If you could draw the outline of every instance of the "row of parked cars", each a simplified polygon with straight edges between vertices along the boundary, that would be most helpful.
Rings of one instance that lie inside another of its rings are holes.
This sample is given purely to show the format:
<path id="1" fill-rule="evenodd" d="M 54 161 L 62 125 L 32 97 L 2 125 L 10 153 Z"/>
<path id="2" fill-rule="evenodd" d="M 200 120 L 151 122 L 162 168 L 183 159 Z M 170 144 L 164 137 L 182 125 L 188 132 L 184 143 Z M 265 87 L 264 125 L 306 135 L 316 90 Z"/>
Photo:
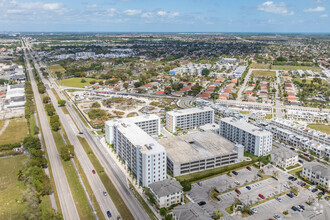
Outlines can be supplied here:
<path id="1" fill-rule="evenodd" d="M 301 212 L 306 209 L 305 208 L 303 205 L 296 205 L 298 206 L 294 206 L 290 207 L 292 208 L 292 210 Z"/>

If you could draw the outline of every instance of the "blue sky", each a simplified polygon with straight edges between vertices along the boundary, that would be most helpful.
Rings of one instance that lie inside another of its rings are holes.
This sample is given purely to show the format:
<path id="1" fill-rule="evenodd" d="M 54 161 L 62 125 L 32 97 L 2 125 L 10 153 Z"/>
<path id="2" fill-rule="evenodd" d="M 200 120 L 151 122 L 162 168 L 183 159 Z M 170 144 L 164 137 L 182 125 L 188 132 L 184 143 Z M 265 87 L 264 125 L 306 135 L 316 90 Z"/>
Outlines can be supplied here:
<path id="1" fill-rule="evenodd" d="M 330 0 L 274 0 L 270 1 L 264 0 L 87 0 L 81 1 L 73 0 L 0 0 L 0 31 L 55 31 L 122 32 L 305 32 L 330 32 Z"/>

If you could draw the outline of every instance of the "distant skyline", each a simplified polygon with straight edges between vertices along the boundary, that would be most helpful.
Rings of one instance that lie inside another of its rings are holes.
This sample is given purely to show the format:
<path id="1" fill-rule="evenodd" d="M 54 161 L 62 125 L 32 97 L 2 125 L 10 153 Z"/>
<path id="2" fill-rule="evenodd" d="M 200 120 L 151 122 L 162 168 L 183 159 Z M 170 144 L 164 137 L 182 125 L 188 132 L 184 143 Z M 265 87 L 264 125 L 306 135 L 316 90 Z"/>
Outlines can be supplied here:
<path id="1" fill-rule="evenodd" d="M 40 1 L 28 0 L 0 0 L 0 31 L 29 32 L 257 32 L 310 33 L 330 33 L 330 0 L 298 0 L 274 1 L 254 0 L 201 0 L 88 0 L 84 1 L 72 0 L 67 1 L 61 0 Z"/>

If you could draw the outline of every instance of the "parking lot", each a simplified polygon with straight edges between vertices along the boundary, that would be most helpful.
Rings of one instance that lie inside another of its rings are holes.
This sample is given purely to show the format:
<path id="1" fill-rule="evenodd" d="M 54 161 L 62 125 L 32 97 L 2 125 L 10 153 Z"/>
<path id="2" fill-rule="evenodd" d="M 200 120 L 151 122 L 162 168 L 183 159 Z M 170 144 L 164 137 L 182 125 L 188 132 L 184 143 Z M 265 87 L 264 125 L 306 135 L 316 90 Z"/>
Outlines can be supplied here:
<path id="1" fill-rule="evenodd" d="M 283 211 L 288 211 L 290 215 L 296 212 L 291 209 L 292 206 L 300 205 L 309 206 L 304 202 L 308 201 L 311 196 L 315 198 L 317 194 L 312 192 L 309 190 L 297 185 L 298 180 L 294 181 L 288 180 L 289 174 L 272 166 L 268 166 L 264 168 L 265 175 L 272 175 L 274 171 L 278 171 L 278 180 L 271 177 L 248 185 L 252 188 L 247 190 L 246 186 L 241 186 L 238 188 L 241 193 L 240 195 L 233 190 L 225 193 L 218 196 L 219 202 L 214 201 L 210 198 L 209 194 L 215 186 L 220 193 L 237 186 L 234 181 L 238 181 L 242 185 L 261 178 L 257 177 L 258 169 L 251 166 L 252 170 L 250 171 L 244 168 L 237 170 L 238 176 L 231 173 L 231 177 L 225 174 L 214 178 L 197 183 L 192 185 L 192 189 L 187 195 L 195 202 L 205 201 L 207 203 L 201 207 L 211 215 L 215 210 L 219 210 L 224 214 L 226 219 L 236 219 L 240 216 L 230 216 L 224 209 L 234 204 L 236 197 L 242 202 L 250 205 L 262 200 L 264 200 L 257 195 L 261 194 L 266 198 L 280 194 L 280 192 L 286 192 L 290 191 L 285 187 L 290 181 L 292 185 L 298 186 L 299 190 L 298 196 L 291 198 L 285 194 L 280 196 L 281 202 L 275 199 L 272 199 L 254 207 L 256 211 L 256 213 L 248 218 L 267 219 L 272 217 L 276 214 L 283 218 L 284 216 Z"/>
<path id="2" fill-rule="evenodd" d="M 210 201 L 209 192 L 215 187 L 220 192 L 226 191 L 226 190 L 237 186 L 234 181 L 238 181 L 241 185 L 245 183 L 246 181 L 250 182 L 254 180 L 257 176 L 258 169 L 251 167 L 251 171 L 250 171 L 245 168 L 238 170 L 237 169 L 238 175 L 230 174 L 233 176 L 229 176 L 226 174 L 209 179 L 198 183 L 192 184 L 192 188 L 190 192 L 187 193 L 190 198 L 195 202 L 204 201 Z"/>

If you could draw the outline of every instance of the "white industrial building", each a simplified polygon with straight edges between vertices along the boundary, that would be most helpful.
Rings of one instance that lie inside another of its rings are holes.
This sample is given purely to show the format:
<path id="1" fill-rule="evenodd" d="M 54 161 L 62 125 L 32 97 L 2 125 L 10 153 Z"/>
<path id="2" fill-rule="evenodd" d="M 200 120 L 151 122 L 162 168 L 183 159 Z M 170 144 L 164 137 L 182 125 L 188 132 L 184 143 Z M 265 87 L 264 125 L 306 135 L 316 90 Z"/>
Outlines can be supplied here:
<path id="1" fill-rule="evenodd" d="M 308 180 L 324 187 L 327 189 L 330 189 L 330 168 L 328 165 L 324 165 L 317 162 L 309 162 L 311 163 L 306 163 L 303 165 L 303 169 L 301 173 L 301 176 L 306 178 Z"/>
<path id="2" fill-rule="evenodd" d="M 133 117 L 121 120 L 116 120 L 107 121 L 105 125 L 105 137 L 107 142 L 112 145 L 115 151 L 143 186 L 147 186 L 152 183 L 166 179 L 166 155 L 165 148 L 161 145 L 147 133 L 156 134 L 158 133 L 157 129 L 159 128 L 157 125 L 151 124 L 142 128 L 137 123 Z M 139 117 L 136 121 L 142 124 L 143 120 Z M 153 130 L 149 128 L 153 126 Z M 151 121 L 147 119 L 146 121 Z"/>
<path id="3" fill-rule="evenodd" d="M 167 170 L 175 176 L 178 176 L 186 174 L 210 169 L 239 162 L 243 160 L 244 154 L 244 147 L 239 144 L 235 144 L 211 131 L 206 132 L 195 132 L 190 134 L 160 139 L 159 142 L 166 149 L 167 155 Z"/>
<path id="4" fill-rule="evenodd" d="M 220 125 L 219 134 L 223 136 L 233 142 L 243 145 L 246 150 L 251 153 L 258 156 L 262 156 L 270 154 L 272 147 L 272 137 L 273 137 L 272 133 L 263 129 L 257 127 L 249 123 L 242 119 L 233 118 L 232 116 L 227 118 L 222 118 L 220 121 Z"/>
<path id="5" fill-rule="evenodd" d="M 179 128 L 183 130 L 196 128 L 199 126 L 211 123 L 215 122 L 214 121 L 214 111 L 213 109 L 209 107 L 204 107 L 206 108 L 193 108 L 178 110 L 170 111 L 166 113 L 166 129 L 173 133 L 177 132 L 177 128 Z"/>
<path id="6" fill-rule="evenodd" d="M 4 104 L 4 108 L 6 109 L 11 108 L 24 107 L 26 101 L 25 96 L 25 84 L 21 83 L 23 84 L 9 85 L 7 86 L 7 90 Z"/>

